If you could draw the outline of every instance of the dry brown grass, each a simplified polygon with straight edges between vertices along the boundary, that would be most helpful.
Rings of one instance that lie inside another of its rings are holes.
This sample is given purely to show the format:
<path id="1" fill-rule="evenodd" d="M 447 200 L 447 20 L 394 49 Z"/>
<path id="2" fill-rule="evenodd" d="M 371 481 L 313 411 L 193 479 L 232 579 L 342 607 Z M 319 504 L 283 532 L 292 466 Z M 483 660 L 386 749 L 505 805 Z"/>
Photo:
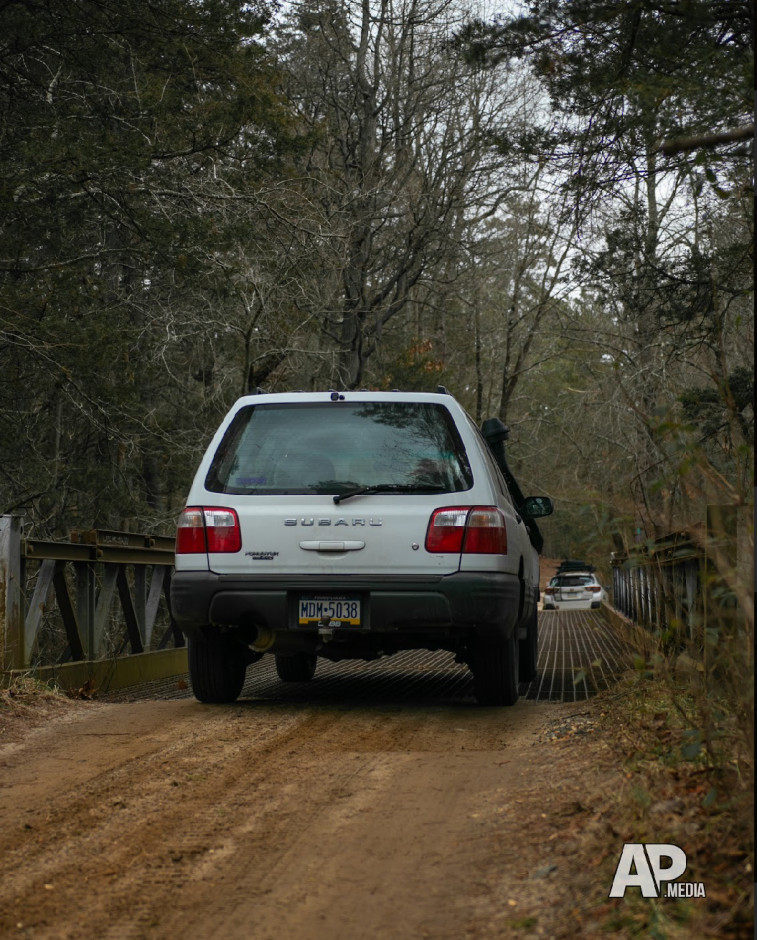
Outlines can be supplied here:
<path id="1" fill-rule="evenodd" d="M 32 729 L 43 723 L 53 715 L 77 706 L 61 691 L 27 675 L 12 679 L 7 687 L 0 688 L 0 744 L 12 743 L 21 739 Z"/>
<path id="2" fill-rule="evenodd" d="M 753 779 L 751 755 L 726 704 L 709 702 L 709 732 L 703 732 L 702 690 L 692 689 L 666 671 L 652 670 L 627 675 L 613 690 L 600 694 L 594 702 L 603 732 L 608 735 L 623 767 L 623 783 L 608 799 L 604 814 L 610 820 L 619 853 L 609 855 L 604 865 L 610 884 L 623 842 L 672 843 L 686 851 L 688 868 L 683 880 L 705 884 L 706 899 L 675 900 L 642 898 L 638 889 L 628 890 L 623 900 L 609 900 L 591 913 L 593 925 L 601 924 L 601 932 L 623 937 L 650 937 L 659 940 L 683 940 L 688 937 L 745 939 L 753 935 L 754 840 L 753 835 Z"/>

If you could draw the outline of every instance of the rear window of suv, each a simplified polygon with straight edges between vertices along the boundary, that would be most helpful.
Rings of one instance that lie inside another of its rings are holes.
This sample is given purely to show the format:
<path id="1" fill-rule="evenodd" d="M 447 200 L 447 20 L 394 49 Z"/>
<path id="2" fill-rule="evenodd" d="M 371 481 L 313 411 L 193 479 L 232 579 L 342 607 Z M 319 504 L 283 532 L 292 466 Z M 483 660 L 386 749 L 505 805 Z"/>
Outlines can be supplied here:
<path id="1" fill-rule="evenodd" d="M 345 493 L 359 486 L 390 486 L 399 493 L 451 493 L 464 491 L 472 487 L 472 476 L 465 450 L 450 412 L 440 404 L 409 402 L 311 402 L 307 403 L 272 403 L 246 406 L 238 412 L 220 443 L 204 484 L 210 492 L 246 495 L 269 494 Z"/>
<path id="2" fill-rule="evenodd" d="M 590 574 L 584 575 L 576 574 L 578 575 L 564 575 L 556 577 L 550 582 L 550 586 L 560 587 L 573 586 L 583 586 L 597 583 L 596 578 Z"/>

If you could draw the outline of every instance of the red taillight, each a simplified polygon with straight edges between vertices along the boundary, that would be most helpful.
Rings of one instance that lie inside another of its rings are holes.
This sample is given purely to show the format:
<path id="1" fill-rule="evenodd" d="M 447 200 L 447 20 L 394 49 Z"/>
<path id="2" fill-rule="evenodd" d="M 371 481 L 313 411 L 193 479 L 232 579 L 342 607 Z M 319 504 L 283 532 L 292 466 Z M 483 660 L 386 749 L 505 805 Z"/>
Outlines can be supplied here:
<path id="1" fill-rule="evenodd" d="M 545 596 L 546 595 L 554 595 L 556 590 L 554 587 L 546 587 L 544 591 Z"/>
<path id="2" fill-rule="evenodd" d="M 469 513 L 469 507 L 447 507 L 434 512 L 429 522 L 425 545 L 427 551 L 434 553 L 460 553 L 462 549 L 466 521 Z"/>
<path id="3" fill-rule="evenodd" d="M 237 515 L 234 509 L 214 507 L 188 507 L 182 512 L 178 522 L 176 545 L 176 554 L 219 553 L 235 553 L 241 549 L 241 533 Z"/>
<path id="4" fill-rule="evenodd" d="M 486 554 L 507 554 L 507 533 L 505 520 L 501 511 L 495 507 L 474 507 L 471 511 L 466 528 L 466 534 L 463 547 L 463 553 Z"/>
<path id="5" fill-rule="evenodd" d="M 176 554 L 190 554 L 203 553 L 207 552 L 205 533 L 203 512 L 200 508 L 187 507 L 180 515 L 177 528 L 176 549 Z"/>
<path id="6" fill-rule="evenodd" d="M 594 593 L 598 593 L 602 590 L 601 586 L 597 585 L 589 585 L 588 587 L 587 585 L 587 590 Z"/>
<path id="7" fill-rule="evenodd" d="M 241 533 L 236 512 L 232 509 L 210 507 L 204 509 L 208 549 L 208 553 L 231 553 L 238 552 L 241 548 Z"/>
<path id="8" fill-rule="evenodd" d="M 497 507 L 478 506 L 480 507 L 447 507 L 436 510 L 430 519 L 425 544 L 426 550 L 432 553 L 499 554 L 507 554 L 507 534 L 505 518 Z"/>

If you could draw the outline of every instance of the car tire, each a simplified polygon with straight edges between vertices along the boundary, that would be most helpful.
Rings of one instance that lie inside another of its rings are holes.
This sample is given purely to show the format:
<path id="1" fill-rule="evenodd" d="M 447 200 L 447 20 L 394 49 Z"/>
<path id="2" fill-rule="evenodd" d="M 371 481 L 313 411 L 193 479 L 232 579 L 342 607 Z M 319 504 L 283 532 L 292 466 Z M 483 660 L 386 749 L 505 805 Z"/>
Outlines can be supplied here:
<path id="1" fill-rule="evenodd" d="M 317 664 L 317 659 L 316 655 L 301 653 L 287 656 L 281 655 L 275 655 L 276 670 L 280 679 L 285 682 L 308 682 L 314 677 Z"/>
<path id="2" fill-rule="evenodd" d="M 526 638 L 519 640 L 519 681 L 524 682 L 530 682 L 537 676 L 538 647 L 538 614 L 535 608 L 528 622 Z"/>
<path id="3" fill-rule="evenodd" d="M 478 703 L 483 706 L 511 706 L 517 702 L 519 695 L 518 685 L 519 677 L 519 642 L 517 627 L 514 627 L 508 639 L 498 637 L 486 640 L 478 639 L 472 652 L 470 667 L 473 675 L 475 695 Z"/>
<path id="4" fill-rule="evenodd" d="M 195 697 L 201 702 L 209 704 L 229 703 L 235 701 L 241 692 L 244 684 L 246 668 L 243 652 L 229 635 L 212 630 L 207 630 L 198 633 L 188 639 L 188 659 L 190 680 Z"/>

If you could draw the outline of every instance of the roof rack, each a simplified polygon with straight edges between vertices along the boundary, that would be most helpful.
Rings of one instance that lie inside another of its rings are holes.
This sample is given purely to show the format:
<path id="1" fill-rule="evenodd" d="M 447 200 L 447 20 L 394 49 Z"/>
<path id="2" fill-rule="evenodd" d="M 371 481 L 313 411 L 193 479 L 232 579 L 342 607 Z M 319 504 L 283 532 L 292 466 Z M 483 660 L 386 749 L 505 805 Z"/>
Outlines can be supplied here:
<path id="1" fill-rule="evenodd" d="M 556 574 L 560 574 L 570 572 L 582 571 L 593 572 L 597 569 L 595 566 L 581 560 L 575 559 L 564 559 L 561 563 L 557 570 Z"/>

